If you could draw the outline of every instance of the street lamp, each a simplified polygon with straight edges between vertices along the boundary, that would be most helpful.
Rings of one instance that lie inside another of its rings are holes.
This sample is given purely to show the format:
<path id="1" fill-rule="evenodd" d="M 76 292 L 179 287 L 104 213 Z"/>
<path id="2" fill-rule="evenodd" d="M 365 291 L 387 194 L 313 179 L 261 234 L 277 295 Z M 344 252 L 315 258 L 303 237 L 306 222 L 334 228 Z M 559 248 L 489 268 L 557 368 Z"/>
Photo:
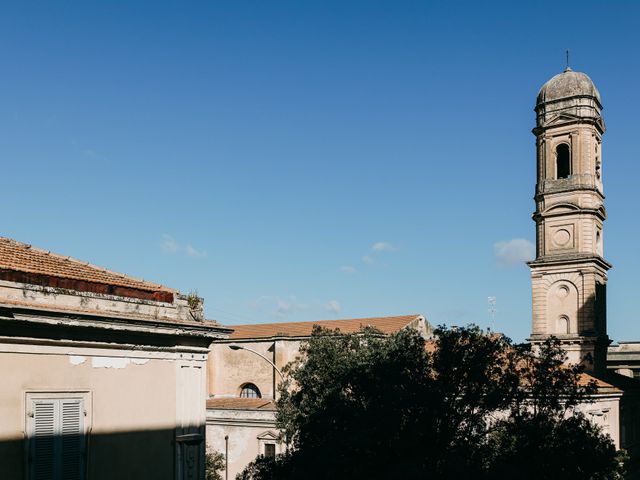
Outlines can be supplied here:
<path id="1" fill-rule="evenodd" d="M 229 345 L 229 348 L 235 351 L 238 350 L 245 350 L 253 353 L 257 355 L 263 359 L 271 365 L 280 376 L 283 382 L 285 380 L 283 374 L 279 368 L 270 360 L 265 356 L 258 352 L 250 348 L 239 345 Z M 274 400 L 275 398 L 275 392 L 274 390 Z"/>
<path id="2" fill-rule="evenodd" d="M 238 345 L 229 345 L 229 348 L 233 350 L 245 350 L 253 353 L 257 355 L 263 359 L 271 365 L 277 372 L 280 376 L 283 381 L 285 380 L 283 374 L 279 368 L 270 360 L 266 357 L 260 353 L 250 348 Z"/>

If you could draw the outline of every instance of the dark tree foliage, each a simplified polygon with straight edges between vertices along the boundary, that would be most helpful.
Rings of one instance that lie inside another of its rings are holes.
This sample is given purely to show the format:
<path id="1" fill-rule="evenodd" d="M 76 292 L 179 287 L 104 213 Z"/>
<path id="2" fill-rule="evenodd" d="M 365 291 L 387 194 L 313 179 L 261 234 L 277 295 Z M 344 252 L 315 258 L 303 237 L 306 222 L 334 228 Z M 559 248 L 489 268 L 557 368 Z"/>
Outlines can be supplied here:
<path id="1" fill-rule="evenodd" d="M 271 457 L 267 457 L 263 455 L 259 455 L 254 462 L 250 463 L 243 471 L 236 476 L 236 480 L 245 480 L 262 479 L 267 480 L 287 479 L 292 478 L 293 471 L 291 467 L 289 454 L 282 454 L 275 459 Z"/>
<path id="2" fill-rule="evenodd" d="M 622 470 L 619 466 L 624 457 L 615 451 L 613 443 L 583 415 L 579 413 L 562 420 L 541 416 L 532 416 L 502 423 L 499 429 L 493 432 L 489 439 L 488 471 L 491 479 L 512 479 L 517 474 L 519 480 L 526 480 L 560 478 L 564 480 L 603 479 L 613 479 L 622 478 Z"/>
<path id="3" fill-rule="evenodd" d="M 464 328 L 437 328 L 434 342 L 428 344 L 415 332 L 407 329 L 388 337 L 368 328 L 358 335 L 346 335 L 317 328 L 308 342 L 303 345 L 301 360 L 285 368 L 289 382 L 282 387 L 278 403 L 277 420 L 289 447 L 288 453 L 272 459 L 260 457 L 238 476 L 239 480 L 340 479 L 364 479 L 413 478 L 452 479 L 470 478 L 489 479 L 619 479 L 622 473 L 620 457 L 609 438 L 573 409 L 579 403 L 587 401 L 595 386 L 581 381 L 581 368 L 564 366 L 564 354 L 557 341 L 549 340 L 535 355 L 528 346 L 515 345 L 503 335 L 489 334 L 473 326 Z"/>
<path id="4" fill-rule="evenodd" d="M 225 470 L 225 455 L 217 451 L 211 451 L 206 453 L 205 460 L 205 476 L 206 480 L 222 480 L 222 476 L 221 472 Z"/>

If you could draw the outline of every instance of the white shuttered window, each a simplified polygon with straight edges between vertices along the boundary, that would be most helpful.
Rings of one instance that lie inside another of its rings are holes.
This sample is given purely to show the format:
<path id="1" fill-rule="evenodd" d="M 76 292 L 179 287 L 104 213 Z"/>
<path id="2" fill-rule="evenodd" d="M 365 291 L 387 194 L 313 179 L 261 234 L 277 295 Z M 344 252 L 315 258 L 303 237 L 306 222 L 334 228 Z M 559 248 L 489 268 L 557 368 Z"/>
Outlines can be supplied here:
<path id="1" fill-rule="evenodd" d="M 55 397 L 51 398 L 39 397 L 37 398 L 28 398 L 27 424 L 29 437 L 29 456 L 31 480 L 84 480 L 85 476 L 84 454 L 85 446 L 85 414 L 84 397 Z"/>

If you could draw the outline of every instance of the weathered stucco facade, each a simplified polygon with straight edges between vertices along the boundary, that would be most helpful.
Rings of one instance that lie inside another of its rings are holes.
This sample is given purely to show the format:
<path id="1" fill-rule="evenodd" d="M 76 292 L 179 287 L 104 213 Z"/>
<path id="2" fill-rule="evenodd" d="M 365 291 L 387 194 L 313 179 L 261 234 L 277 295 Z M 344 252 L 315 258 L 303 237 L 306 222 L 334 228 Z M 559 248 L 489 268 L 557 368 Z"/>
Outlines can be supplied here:
<path id="1" fill-rule="evenodd" d="M 226 335 L 229 330 L 202 320 L 202 303 L 165 287 L 134 279 L 5 239 L 0 239 L 0 367 L 3 382 L 0 393 L 0 478 L 15 479 L 200 479 L 204 476 L 204 434 L 208 347 L 213 339 Z"/>

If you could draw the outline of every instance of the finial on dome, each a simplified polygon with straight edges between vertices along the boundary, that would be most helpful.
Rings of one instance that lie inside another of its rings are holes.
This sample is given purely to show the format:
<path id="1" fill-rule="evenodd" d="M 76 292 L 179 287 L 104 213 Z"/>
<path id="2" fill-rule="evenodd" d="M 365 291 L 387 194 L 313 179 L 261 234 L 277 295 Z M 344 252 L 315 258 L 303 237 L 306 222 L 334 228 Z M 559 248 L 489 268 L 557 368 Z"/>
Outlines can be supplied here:
<path id="1" fill-rule="evenodd" d="M 566 51 L 566 67 L 564 71 L 564 72 L 568 72 L 572 71 L 572 70 L 569 65 L 569 53 L 570 53 L 568 49 Z"/>

